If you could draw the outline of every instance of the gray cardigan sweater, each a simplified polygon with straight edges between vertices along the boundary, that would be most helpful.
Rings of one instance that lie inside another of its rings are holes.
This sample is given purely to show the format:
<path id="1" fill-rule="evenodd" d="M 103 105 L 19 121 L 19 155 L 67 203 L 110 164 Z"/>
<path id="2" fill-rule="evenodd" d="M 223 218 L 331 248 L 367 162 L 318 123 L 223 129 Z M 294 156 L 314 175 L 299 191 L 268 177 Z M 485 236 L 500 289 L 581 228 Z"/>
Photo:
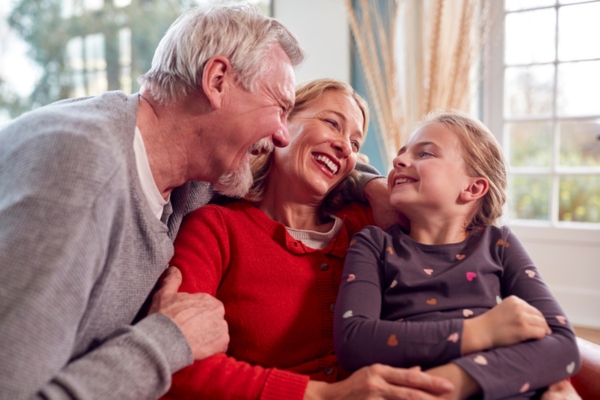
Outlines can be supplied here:
<path id="1" fill-rule="evenodd" d="M 185 213 L 206 203 L 213 193 L 207 183 L 188 183 L 174 191 L 161 223 L 151 212 L 140 186 L 133 149 L 138 95 L 128 96 L 121 92 L 110 92 L 100 96 L 59 102 L 24 115 L 0 131 L 0 399 L 44 398 L 121 399 L 156 398 L 169 388 L 171 374 L 194 361 L 191 351 L 179 328 L 163 314 L 154 314 L 134 325 L 130 324 L 173 255 L 173 241 Z"/>

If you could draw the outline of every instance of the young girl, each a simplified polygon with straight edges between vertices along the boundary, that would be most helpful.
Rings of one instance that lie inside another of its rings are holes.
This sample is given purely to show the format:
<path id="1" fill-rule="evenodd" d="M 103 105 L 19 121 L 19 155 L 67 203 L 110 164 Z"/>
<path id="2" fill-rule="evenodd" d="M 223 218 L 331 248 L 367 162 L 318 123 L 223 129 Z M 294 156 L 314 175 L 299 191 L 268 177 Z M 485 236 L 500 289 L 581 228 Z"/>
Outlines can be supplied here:
<path id="1" fill-rule="evenodd" d="M 506 171 L 501 149 L 490 131 L 479 122 L 461 113 L 452 111 L 431 113 L 399 151 L 388 179 L 391 204 L 410 220 L 410 232 L 396 225 L 384 231 L 374 226 L 367 227 L 354 236 L 348 251 L 334 319 L 335 348 L 341 366 L 351 371 L 376 362 L 401 367 L 420 366 L 432 374 L 449 378 L 456 386 L 451 398 L 465 398 L 481 392 L 486 399 L 533 396 L 537 390 L 571 375 L 579 369 L 580 361 L 574 334 L 563 312 L 543 281 L 522 245 L 507 227 L 494 226 L 505 201 Z"/>

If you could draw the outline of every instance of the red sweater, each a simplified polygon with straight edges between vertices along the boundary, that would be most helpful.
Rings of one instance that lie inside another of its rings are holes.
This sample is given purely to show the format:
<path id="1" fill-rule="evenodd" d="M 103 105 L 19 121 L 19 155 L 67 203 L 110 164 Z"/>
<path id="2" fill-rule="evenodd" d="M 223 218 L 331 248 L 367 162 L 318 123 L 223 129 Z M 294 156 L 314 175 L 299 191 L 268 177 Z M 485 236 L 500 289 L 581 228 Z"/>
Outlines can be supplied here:
<path id="1" fill-rule="evenodd" d="M 334 303 L 336 299 L 349 238 L 365 226 L 373 224 L 370 212 L 362 205 L 352 204 L 337 214 L 344 219 L 344 225 L 332 243 L 322 250 L 309 249 L 288 234 L 284 225 L 269 218 L 259 209 L 241 200 L 226 207 L 209 205 L 192 212 L 186 217 L 175 242 L 175 254 L 171 263 L 181 269 L 183 276 L 182 292 L 204 292 L 214 295 L 224 303 L 230 338 L 227 354 L 221 354 L 199 361 L 175 374 L 167 398 L 302 399 L 309 379 L 333 382 L 347 376 L 338 366 L 334 351 L 332 333 Z"/>

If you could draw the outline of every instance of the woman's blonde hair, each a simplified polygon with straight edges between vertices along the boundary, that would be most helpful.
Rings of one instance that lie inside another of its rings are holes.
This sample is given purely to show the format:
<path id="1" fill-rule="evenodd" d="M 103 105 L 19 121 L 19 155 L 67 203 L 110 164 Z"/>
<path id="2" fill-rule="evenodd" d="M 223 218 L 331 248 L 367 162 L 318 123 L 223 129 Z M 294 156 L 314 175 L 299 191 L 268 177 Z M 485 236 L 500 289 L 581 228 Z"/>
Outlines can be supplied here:
<path id="1" fill-rule="evenodd" d="M 468 175 L 474 177 L 483 177 L 488 181 L 489 190 L 480 201 L 481 205 L 466 228 L 468 232 L 479 228 L 495 224 L 497 219 L 502 215 L 502 208 L 506 200 L 506 188 L 507 184 L 506 169 L 506 162 L 501 148 L 495 137 L 483 123 L 460 111 L 454 110 L 436 110 L 427 115 L 418 125 L 420 127 L 428 124 L 437 123 L 443 124 L 457 136 L 462 146 L 462 151 Z"/>
<path id="2" fill-rule="evenodd" d="M 295 104 L 287 120 L 293 119 L 296 114 L 307 108 L 327 91 L 336 91 L 353 98 L 361 111 L 363 116 L 363 124 L 362 128 L 363 136 L 365 138 L 368 128 L 370 114 L 368 104 L 350 85 L 343 82 L 331 79 L 316 79 L 300 86 L 296 91 Z M 253 173 L 254 183 L 245 198 L 246 199 L 254 202 L 259 201 L 263 198 L 266 188 L 267 178 L 271 168 L 273 156 L 273 151 L 253 157 L 251 164 L 251 168 Z M 340 184 L 328 195 L 324 202 L 323 209 L 329 213 L 343 205 L 343 197 L 341 191 L 342 184 Z M 347 178 L 353 185 L 357 180 L 358 174 L 354 170 Z"/>

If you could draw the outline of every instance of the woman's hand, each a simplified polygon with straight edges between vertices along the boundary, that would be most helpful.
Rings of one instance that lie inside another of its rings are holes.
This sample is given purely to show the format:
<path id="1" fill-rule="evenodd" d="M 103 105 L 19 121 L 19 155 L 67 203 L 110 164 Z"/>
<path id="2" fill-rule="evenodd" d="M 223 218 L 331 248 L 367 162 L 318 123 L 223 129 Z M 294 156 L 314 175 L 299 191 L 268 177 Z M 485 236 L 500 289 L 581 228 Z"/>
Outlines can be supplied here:
<path id="1" fill-rule="evenodd" d="M 389 193 L 387 185 L 387 179 L 383 178 L 379 178 L 373 179 L 365 185 L 363 194 L 371 206 L 373 218 L 376 225 L 383 229 L 386 229 L 395 224 L 399 224 L 404 228 L 409 228 L 410 223 L 404 214 L 392 206 L 389 201 Z"/>
<path id="2" fill-rule="evenodd" d="M 463 327 L 463 336 L 461 350 L 463 355 L 493 348 L 515 344 L 530 339 L 541 339 L 552 332 L 541 312 L 516 296 L 509 296 L 496 306 L 482 315 L 469 320 L 465 320 Z"/>
<path id="3" fill-rule="evenodd" d="M 304 400 L 321 399 L 405 399 L 426 400 L 441 399 L 443 394 L 453 391 L 453 385 L 445 379 L 428 375 L 422 372 L 419 367 L 407 369 L 395 368 L 378 364 L 360 369 L 344 380 L 336 383 L 330 384 L 324 382 L 310 381 L 304 396 Z"/>

